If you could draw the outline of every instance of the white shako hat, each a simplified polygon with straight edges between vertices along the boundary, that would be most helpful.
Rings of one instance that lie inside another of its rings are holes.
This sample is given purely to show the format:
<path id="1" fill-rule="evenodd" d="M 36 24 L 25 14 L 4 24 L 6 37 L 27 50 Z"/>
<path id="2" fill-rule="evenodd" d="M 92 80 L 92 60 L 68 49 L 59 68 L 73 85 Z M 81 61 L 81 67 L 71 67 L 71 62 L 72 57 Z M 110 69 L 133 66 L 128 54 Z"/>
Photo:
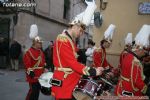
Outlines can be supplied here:
<path id="1" fill-rule="evenodd" d="M 97 5 L 96 7 L 95 0 L 89 1 L 85 0 L 86 4 L 87 4 L 87 8 L 85 9 L 86 10 L 81 13 L 75 16 L 75 18 L 71 21 L 72 22 L 68 24 L 71 25 L 80 25 L 85 31 L 85 28 L 87 25 L 88 27 L 91 22 L 92 18 L 94 14 L 94 10 L 95 12 Z"/>
<path id="2" fill-rule="evenodd" d="M 108 41 L 110 44 L 112 42 L 113 34 L 115 30 L 116 26 L 112 24 L 111 23 L 104 33 L 104 40 Z"/>
<path id="3" fill-rule="evenodd" d="M 132 33 L 128 33 L 125 39 L 125 45 L 132 45 Z"/>
<path id="4" fill-rule="evenodd" d="M 36 42 L 42 42 L 41 36 L 40 38 L 38 35 L 38 28 L 36 24 L 32 24 L 30 27 L 30 29 L 29 38 Z"/>
<path id="5" fill-rule="evenodd" d="M 135 38 L 135 45 L 133 50 L 147 48 L 150 44 L 149 43 L 150 39 L 149 41 L 150 35 L 150 25 L 147 25 L 145 23 L 137 34 Z"/>

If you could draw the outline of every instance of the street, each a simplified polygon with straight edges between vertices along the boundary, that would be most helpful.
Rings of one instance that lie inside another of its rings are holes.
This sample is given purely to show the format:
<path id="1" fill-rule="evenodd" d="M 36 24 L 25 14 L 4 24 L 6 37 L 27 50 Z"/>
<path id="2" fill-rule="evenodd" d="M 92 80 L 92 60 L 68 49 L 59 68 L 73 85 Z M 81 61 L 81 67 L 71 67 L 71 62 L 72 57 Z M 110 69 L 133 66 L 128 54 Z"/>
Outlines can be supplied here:
<path id="1" fill-rule="evenodd" d="M 0 100 L 25 100 L 25 98 L 29 88 L 28 85 L 28 84 L 25 80 L 25 76 L 24 69 L 20 69 L 19 71 L 15 72 L 16 71 L 11 71 L 8 69 L 0 69 L 0 81 L 1 79 L 0 84 Z M 40 92 L 39 100 L 55 100 L 50 96 L 46 96 L 41 93 Z"/>

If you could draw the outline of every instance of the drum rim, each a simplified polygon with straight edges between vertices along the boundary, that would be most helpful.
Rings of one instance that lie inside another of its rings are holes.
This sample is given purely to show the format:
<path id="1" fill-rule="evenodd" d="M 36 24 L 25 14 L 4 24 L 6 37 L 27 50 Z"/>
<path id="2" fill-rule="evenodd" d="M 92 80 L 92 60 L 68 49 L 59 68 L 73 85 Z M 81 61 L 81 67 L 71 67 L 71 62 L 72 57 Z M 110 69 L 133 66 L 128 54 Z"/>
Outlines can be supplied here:
<path id="1" fill-rule="evenodd" d="M 80 79 L 83 80 L 87 80 L 88 82 L 92 82 L 93 83 L 99 87 L 98 83 L 92 80 L 88 79 Z"/>

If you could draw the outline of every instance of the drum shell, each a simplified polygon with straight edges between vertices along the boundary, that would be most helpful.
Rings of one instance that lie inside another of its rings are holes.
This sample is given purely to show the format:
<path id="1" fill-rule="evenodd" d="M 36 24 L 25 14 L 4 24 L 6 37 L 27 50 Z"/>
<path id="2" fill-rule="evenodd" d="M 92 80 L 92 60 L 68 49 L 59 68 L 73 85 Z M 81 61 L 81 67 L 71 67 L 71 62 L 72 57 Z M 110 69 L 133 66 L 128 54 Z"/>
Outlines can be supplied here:
<path id="1" fill-rule="evenodd" d="M 78 83 L 74 90 L 74 95 L 76 99 L 84 98 L 88 99 L 86 98 L 89 98 L 89 100 L 93 100 L 97 95 L 98 97 L 98 93 L 99 95 L 102 93 L 102 89 L 101 89 L 103 85 L 104 84 L 97 84 L 94 80 L 90 79 L 81 79 Z"/>

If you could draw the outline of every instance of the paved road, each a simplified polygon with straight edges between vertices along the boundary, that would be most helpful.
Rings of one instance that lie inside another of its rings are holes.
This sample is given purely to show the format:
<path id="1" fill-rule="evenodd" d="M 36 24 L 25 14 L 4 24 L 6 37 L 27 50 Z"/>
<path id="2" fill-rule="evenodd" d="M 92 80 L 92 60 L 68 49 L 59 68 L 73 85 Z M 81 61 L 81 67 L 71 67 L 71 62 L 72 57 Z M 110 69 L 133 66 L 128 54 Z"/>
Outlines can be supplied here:
<path id="1" fill-rule="evenodd" d="M 23 69 L 20 70 L 16 72 L 15 71 L 11 71 L 7 69 L 4 70 L 0 69 L 0 100 L 25 100 L 25 98 L 29 88 L 28 89 L 28 84 L 25 80 L 25 74 Z M 55 100 L 52 97 L 43 95 L 44 94 L 40 94 L 39 100 Z"/>

